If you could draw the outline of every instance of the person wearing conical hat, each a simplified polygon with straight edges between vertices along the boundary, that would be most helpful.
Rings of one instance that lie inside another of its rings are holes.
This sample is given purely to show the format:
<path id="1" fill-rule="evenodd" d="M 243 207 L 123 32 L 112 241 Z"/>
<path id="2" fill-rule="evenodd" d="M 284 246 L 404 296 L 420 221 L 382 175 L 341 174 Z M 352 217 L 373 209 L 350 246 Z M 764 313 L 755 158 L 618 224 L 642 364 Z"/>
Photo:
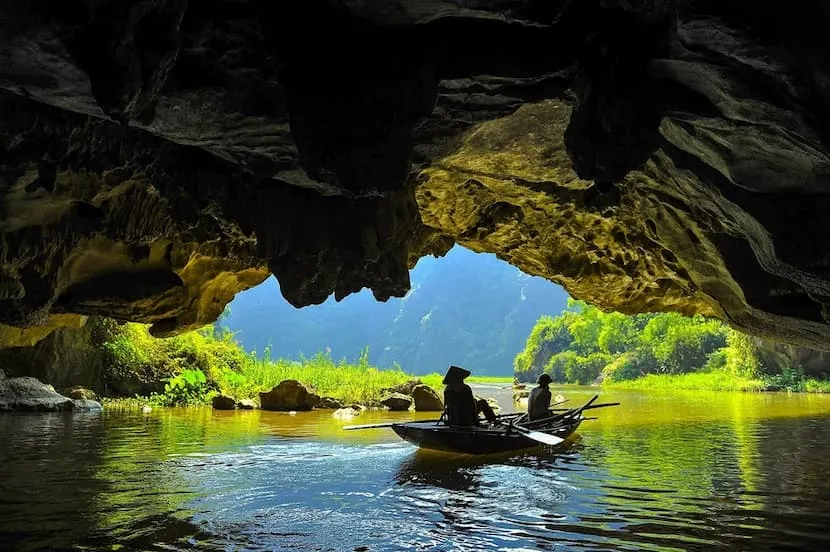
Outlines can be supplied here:
<path id="1" fill-rule="evenodd" d="M 549 389 L 549 385 L 552 380 L 548 373 L 543 373 L 538 377 L 537 382 L 538 386 L 531 391 L 528 400 L 528 416 L 530 420 L 542 419 L 551 416 L 549 411 L 551 400 L 551 393 Z"/>
<path id="2" fill-rule="evenodd" d="M 490 423 L 497 423 L 497 417 L 488 403 L 484 399 L 476 401 L 470 387 L 463 381 L 472 373 L 465 369 L 451 364 L 442 382 L 445 386 L 444 395 L 444 413 L 447 425 L 470 426 L 477 424 L 479 412 L 483 413 Z"/>

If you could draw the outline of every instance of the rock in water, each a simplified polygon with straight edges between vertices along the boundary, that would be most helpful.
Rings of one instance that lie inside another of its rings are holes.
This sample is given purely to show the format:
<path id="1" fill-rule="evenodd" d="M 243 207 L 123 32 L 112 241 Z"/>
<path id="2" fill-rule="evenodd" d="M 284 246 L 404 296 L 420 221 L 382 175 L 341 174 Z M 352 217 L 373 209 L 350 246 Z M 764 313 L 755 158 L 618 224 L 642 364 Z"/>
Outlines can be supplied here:
<path id="1" fill-rule="evenodd" d="M 526 399 L 529 397 L 530 391 L 528 390 L 514 390 L 512 395 L 514 403 L 520 401 L 520 399 Z"/>
<path id="2" fill-rule="evenodd" d="M 283 380 L 275 387 L 271 391 L 264 393 L 260 393 L 260 401 L 262 410 L 283 411 L 305 411 L 310 410 L 319 403 L 320 397 L 305 385 L 296 380 Z"/>
<path id="3" fill-rule="evenodd" d="M 363 405 L 354 404 L 341 408 L 337 409 L 332 415 L 338 419 L 350 419 L 360 415 L 367 410 Z"/>
<path id="4" fill-rule="evenodd" d="M 232 398 L 228 396 L 224 395 L 218 395 L 213 397 L 212 402 L 212 408 L 219 410 L 234 410 L 236 407 L 236 401 Z"/>
<path id="5" fill-rule="evenodd" d="M 393 393 L 381 399 L 380 403 L 393 411 L 406 411 L 412 406 L 413 400 L 410 396 L 400 393 Z"/>
<path id="6" fill-rule="evenodd" d="M 240 409 L 245 410 L 252 410 L 257 408 L 256 403 L 251 399 L 243 399 L 238 401 L 236 406 Z"/>
<path id="7" fill-rule="evenodd" d="M 412 396 L 412 390 L 417 386 L 423 383 L 420 379 L 411 379 L 404 383 L 396 385 L 386 389 L 382 390 L 381 394 L 393 393 L 397 393 Z"/>
<path id="8" fill-rule="evenodd" d="M 93 391 L 89 389 L 85 388 L 81 386 L 75 386 L 65 390 L 64 389 L 62 393 L 66 396 L 72 399 L 81 400 L 88 400 L 95 401 L 97 398 L 97 394 Z"/>
<path id="9" fill-rule="evenodd" d="M 474 397 L 476 401 L 480 400 L 484 400 L 491 408 L 494 412 L 494 413 L 498 414 L 500 410 L 500 407 L 497 400 L 492 397 L 486 398 L 476 395 Z"/>
<path id="10" fill-rule="evenodd" d="M 74 411 L 89 412 L 93 412 L 102 411 L 103 409 L 102 405 L 98 401 L 87 399 L 73 399 L 72 402 Z"/>
<path id="11" fill-rule="evenodd" d="M 416 385 L 412 390 L 412 396 L 416 411 L 443 411 L 444 406 L 440 397 L 436 391 L 430 387 L 424 384 Z"/>
<path id="12" fill-rule="evenodd" d="M 4 378 L 0 379 L 0 411 L 72 411 L 75 407 L 73 400 L 57 393 L 51 385 L 45 384 L 33 377 Z"/>
<path id="13" fill-rule="evenodd" d="M 342 402 L 338 400 L 331 397 L 321 397 L 318 403 L 314 408 L 323 409 L 338 409 L 343 407 Z"/>

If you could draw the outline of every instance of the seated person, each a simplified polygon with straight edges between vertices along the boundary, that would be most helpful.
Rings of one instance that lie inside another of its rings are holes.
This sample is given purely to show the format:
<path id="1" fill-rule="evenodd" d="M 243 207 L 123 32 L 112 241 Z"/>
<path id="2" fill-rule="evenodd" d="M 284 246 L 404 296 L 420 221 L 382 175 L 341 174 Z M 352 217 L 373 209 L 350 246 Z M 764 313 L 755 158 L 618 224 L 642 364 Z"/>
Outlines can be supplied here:
<path id="1" fill-rule="evenodd" d="M 479 413 L 483 413 L 486 419 L 491 423 L 497 423 L 497 417 L 488 403 L 483 399 L 476 401 L 470 387 L 463 382 L 472 373 L 468 370 L 455 366 L 450 366 L 442 382 L 446 387 L 444 391 L 444 410 L 447 425 L 470 426 L 477 424 Z"/>
<path id="2" fill-rule="evenodd" d="M 537 382 L 538 386 L 531 391 L 528 401 L 528 416 L 530 420 L 536 420 L 546 418 L 550 416 L 551 393 L 549 389 L 549 385 L 553 379 L 546 373 L 543 373 L 538 377 Z"/>

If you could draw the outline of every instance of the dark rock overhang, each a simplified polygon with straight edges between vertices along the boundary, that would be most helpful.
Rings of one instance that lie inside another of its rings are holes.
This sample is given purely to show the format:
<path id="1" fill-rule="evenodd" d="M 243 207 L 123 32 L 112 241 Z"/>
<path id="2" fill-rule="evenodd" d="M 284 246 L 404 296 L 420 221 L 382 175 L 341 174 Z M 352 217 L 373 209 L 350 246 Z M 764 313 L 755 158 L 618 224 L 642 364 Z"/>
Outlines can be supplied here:
<path id="1" fill-rule="evenodd" d="M 213 321 L 233 295 L 275 274 L 289 302 L 300 307 L 369 287 L 380 301 L 407 292 L 409 268 L 424 254 L 442 254 L 453 242 L 496 254 L 525 271 L 561 283 L 576 297 L 626 312 L 668 310 L 717 316 L 754 333 L 823 348 L 830 346 L 828 257 L 823 220 L 830 186 L 830 44 L 823 37 L 829 9 L 817 1 L 787 12 L 771 2 L 357 0 L 325 1 L 20 1 L 0 8 L 0 323 L 41 333 L 78 315 L 100 314 L 153 323 L 156 335 L 166 335 Z M 26 331 L 7 327 L 0 334 L 25 343 Z"/>

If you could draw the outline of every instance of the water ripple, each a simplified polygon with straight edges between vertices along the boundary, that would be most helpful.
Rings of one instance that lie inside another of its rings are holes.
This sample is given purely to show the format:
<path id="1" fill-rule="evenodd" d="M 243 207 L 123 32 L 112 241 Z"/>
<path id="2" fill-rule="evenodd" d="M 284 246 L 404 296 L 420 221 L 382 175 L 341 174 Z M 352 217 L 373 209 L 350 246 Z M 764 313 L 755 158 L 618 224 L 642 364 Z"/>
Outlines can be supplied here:
<path id="1" fill-rule="evenodd" d="M 830 489 L 825 466 L 830 450 L 830 426 L 825 418 L 796 418 L 743 421 L 718 420 L 644 425 L 617 424 L 588 428 L 570 449 L 481 458 L 421 452 L 382 431 L 360 443 L 317 435 L 309 423 L 287 417 L 260 418 L 260 414 L 219 415 L 162 411 L 156 416 L 107 415 L 94 417 L 43 415 L 0 417 L 0 550 L 26 551 L 57 549 L 95 550 L 117 546 L 132 550 L 389 550 L 459 551 L 498 550 L 830 550 Z M 292 423 L 305 424 L 298 429 L 280 425 Z"/>

